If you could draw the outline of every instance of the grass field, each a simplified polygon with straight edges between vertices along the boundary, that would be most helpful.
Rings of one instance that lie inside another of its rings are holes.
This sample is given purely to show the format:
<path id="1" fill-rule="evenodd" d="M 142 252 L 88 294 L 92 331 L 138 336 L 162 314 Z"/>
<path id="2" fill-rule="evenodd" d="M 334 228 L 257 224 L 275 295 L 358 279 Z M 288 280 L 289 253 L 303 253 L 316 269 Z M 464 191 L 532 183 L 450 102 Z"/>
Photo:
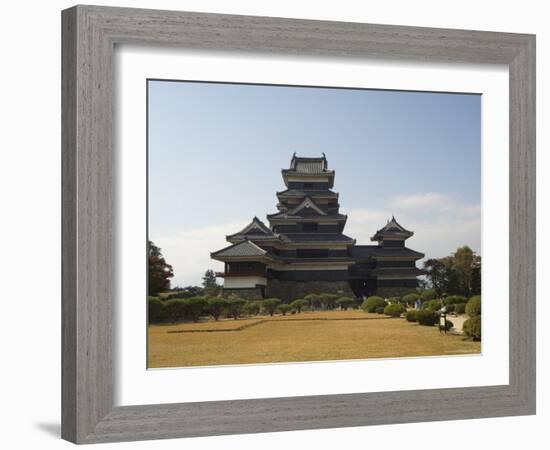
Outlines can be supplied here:
<path id="1" fill-rule="evenodd" d="M 392 357 L 472 354 L 481 352 L 481 344 L 453 334 L 440 334 L 437 327 L 426 327 L 399 319 L 352 310 L 348 311 L 310 312 L 284 316 L 257 316 L 249 318 L 168 325 L 150 325 L 148 331 L 148 366 L 152 368 L 282 362 L 357 359 Z"/>

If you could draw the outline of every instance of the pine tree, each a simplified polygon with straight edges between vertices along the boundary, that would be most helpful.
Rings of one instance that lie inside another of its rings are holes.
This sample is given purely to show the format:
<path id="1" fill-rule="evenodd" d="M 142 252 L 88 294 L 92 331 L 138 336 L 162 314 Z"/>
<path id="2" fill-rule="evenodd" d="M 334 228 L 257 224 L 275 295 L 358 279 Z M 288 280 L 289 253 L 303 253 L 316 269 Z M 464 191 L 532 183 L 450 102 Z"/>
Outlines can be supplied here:
<path id="1" fill-rule="evenodd" d="M 170 289 L 170 280 L 174 275 L 172 265 L 167 264 L 161 252 L 161 249 L 155 245 L 152 241 L 149 241 L 148 246 L 148 289 L 149 295 L 154 295 L 160 292 L 165 291 Z"/>

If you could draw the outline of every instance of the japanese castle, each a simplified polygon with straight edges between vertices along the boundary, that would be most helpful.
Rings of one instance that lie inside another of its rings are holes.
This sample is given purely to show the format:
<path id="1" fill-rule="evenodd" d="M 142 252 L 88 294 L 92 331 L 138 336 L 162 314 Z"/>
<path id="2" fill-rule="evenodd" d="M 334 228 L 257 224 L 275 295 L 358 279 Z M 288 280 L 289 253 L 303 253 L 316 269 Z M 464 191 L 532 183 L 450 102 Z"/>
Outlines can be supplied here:
<path id="1" fill-rule="evenodd" d="M 414 234 L 405 229 L 393 217 L 370 238 L 376 245 L 357 245 L 356 240 L 343 234 L 347 217 L 339 212 L 339 194 L 333 191 L 335 171 L 329 169 L 325 155 L 315 158 L 297 157 L 295 153 L 290 163 L 290 168 L 282 170 L 282 176 L 286 189 L 276 194 L 278 199 L 277 213 L 267 215 L 269 226 L 256 217 L 243 229 L 225 237 L 231 245 L 210 254 L 212 258 L 224 263 L 224 271 L 215 274 L 224 279 L 224 292 L 251 299 L 260 299 L 270 297 L 292 300 L 313 293 L 326 293 L 350 296 L 359 298 L 375 294 L 386 297 L 409 293 L 417 287 L 417 277 L 423 273 L 416 266 L 416 261 L 424 257 L 422 253 L 407 248 L 404 242 Z"/>

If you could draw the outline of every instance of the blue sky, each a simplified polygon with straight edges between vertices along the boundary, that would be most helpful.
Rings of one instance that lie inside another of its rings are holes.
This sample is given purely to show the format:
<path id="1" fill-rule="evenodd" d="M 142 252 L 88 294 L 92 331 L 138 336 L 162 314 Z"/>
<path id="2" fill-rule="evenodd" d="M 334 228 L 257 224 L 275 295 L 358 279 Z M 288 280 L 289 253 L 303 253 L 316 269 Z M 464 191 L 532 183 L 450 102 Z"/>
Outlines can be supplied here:
<path id="1" fill-rule="evenodd" d="M 206 268 L 220 268 L 209 257 L 209 253 L 226 245 L 223 236 L 235 232 L 255 215 L 265 221 L 265 215 L 276 211 L 276 192 L 284 189 L 280 169 L 288 167 L 293 151 L 302 156 L 317 156 L 325 152 L 330 167 L 336 171 L 335 191 L 340 192 L 341 210 L 349 215 L 345 233 L 357 239 L 359 244 L 371 244 L 369 238 L 393 213 L 403 226 L 416 232 L 407 245 L 432 257 L 445 256 L 462 244 L 468 244 L 480 253 L 481 118 L 480 95 L 225 84 L 161 81 L 149 81 L 149 237 L 162 248 L 167 260 L 175 266 L 174 285 L 197 284 Z"/>

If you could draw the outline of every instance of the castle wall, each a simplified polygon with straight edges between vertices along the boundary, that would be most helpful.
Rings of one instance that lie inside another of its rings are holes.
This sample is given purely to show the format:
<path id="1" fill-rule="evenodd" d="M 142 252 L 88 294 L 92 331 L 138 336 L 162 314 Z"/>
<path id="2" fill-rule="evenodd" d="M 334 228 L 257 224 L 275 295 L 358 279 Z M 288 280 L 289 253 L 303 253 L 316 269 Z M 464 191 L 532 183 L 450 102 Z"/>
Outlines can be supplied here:
<path id="1" fill-rule="evenodd" d="M 302 281 L 286 280 L 270 279 L 265 291 L 266 298 L 278 298 L 286 302 L 301 298 L 309 294 L 335 294 L 341 296 L 354 297 L 348 281 L 337 281 L 315 280 Z"/>
<path id="2" fill-rule="evenodd" d="M 254 288 L 223 288 L 222 296 L 226 298 L 232 295 L 234 295 L 240 298 L 247 300 L 260 300 L 264 298 L 263 293 L 263 289 L 260 287 L 256 287 Z"/>

